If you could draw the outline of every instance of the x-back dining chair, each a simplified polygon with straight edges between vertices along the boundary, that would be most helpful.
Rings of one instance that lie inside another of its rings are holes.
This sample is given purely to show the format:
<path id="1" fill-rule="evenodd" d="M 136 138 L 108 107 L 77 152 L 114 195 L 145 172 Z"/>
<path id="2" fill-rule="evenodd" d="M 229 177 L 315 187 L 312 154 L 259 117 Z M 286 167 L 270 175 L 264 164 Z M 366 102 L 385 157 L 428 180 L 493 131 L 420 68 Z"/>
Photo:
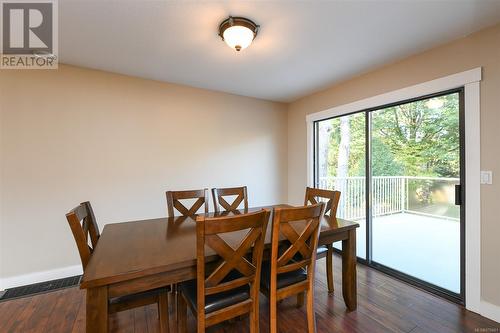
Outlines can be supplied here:
<path id="1" fill-rule="evenodd" d="M 321 202 L 310 206 L 287 208 L 275 208 L 274 213 L 272 231 L 271 256 L 270 263 L 262 265 L 261 290 L 269 299 L 270 312 L 269 317 L 270 333 L 278 333 L 277 310 L 278 302 L 283 299 L 295 295 L 301 296 L 306 291 L 307 299 L 307 320 L 309 333 L 316 332 L 316 327 L 314 311 L 314 275 L 316 255 L 320 226 L 320 222 L 325 204 Z"/>
<path id="2" fill-rule="evenodd" d="M 306 205 L 311 204 L 316 204 L 321 201 L 326 202 L 325 211 L 325 218 L 327 218 L 333 223 L 336 218 L 337 209 L 340 198 L 341 192 L 332 190 L 327 190 L 308 187 L 306 189 L 304 204 Z M 326 257 L 326 267 L 328 291 L 330 294 L 334 291 L 333 268 L 333 247 L 331 243 L 325 246 L 318 247 L 317 254 L 317 259 Z"/>
<path id="3" fill-rule="evenodd" d="M 232 216 L 212 217 L 198 216 L 196 225 L 197 235 L 197 279 L 178 284 L 180 293 L 177 307 L 179 332 L 186 332 L 186 315 L 187 304 L 197 319 L 197 333 L 205 332 L 205 328 L 226 320 L 249 313 L 250 333 L 257 333 L 259 329 L 259 285 L 265 235 L 270 214 L 270 210 L 264 209 L 257 212 Z M 215 263 L 206 263 L 207 248 L 221 258 Z"/>
<path id="4" fill-rule="evenodd" d="M 192 216 L 196 214 L 201 207 L 204 207 L 204 213 L 207 214 L 208 212 L 208 190 L 206 187 L 205 189 L 193 190 L 167 191 L 166 194 L 168 217 L 175 217 L 175 209 L 179 212 L 181 216 Z M 191 200 L 196 199 L 188 209 L 180 200 Z M 170 288 L 174 295 L 178 297 L 177 285 L 173 284 Z"/>
<path id="5" fill-rule="evenodd" d="M 70 227 L 78 249 L 82 265 L 84 272 L 99 241 L 100 233 L 90 202 L 87 201 L 82 203 L 66 214 L 67 221 Z M 168 309 L 168 303 L 167 288 L 158 288 L 149 291 L 108 299 L 108 313 L 111 314 L 150 304 L 158 304 L 158 308 L 160 325 L 160 331 L 164 333 L 169 332 Z"/>
<path id="6" fill-rule="evenodd" d="M 226 211 L 234 211 L 243 203 L 245 211 L 248 209 L 248 205 L 247 186 L 242 187 L 222 188 L 213 188 L 212 193 L 214 204 L 214 211 L 218 213 L 221 207 Z M 226 200 L 228 196 L 236 196 L 233 202 L 231 204 Z"/>
<path id="7" fill-rule="evenodd" d="M 173 217 L 175 213 L 174 209 L 178 211 L 182 216 L 190 216 L 195 215 L 200 208 L 204 205 L 204 210 L 205 214 L 208 213 L 208 189 L 195 190 L 171 191 L 166 192 L 168 216 Z M 188 200 L 190 199 L 197 199 L 192 205 L 191 207 L 187 208 L 180 200 Z"/>

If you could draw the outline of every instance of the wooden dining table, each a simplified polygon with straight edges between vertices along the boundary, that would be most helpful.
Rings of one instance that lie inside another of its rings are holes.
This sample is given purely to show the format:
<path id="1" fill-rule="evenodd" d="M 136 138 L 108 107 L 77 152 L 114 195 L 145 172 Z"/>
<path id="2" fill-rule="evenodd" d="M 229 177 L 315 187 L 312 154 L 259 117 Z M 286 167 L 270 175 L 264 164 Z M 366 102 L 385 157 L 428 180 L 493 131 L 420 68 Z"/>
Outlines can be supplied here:
<path id="1" fill-rule="evenodd" d="M 108 299 L 127 295 L 174 284 L 196 278 L 196 233 L 195 216 L 172 217 L 107 224 L 104 228 L 95 249 L 82 277 L 80 288 L 86 290 L 86 332 L 108 332 Z M 345 304 L 349 310 L 355 310 L 357 306 L 356 257 L 356 230 L 358 223 L 341 219 L 332 219 L 322 218 L 319 245 L 325 245 L 342 240 L 342 291 Z M 206 214 L 210 216 L 225 214 L 238 214 L 255 211 L 264 208 L 270 209 L 291 206 L 282 204 L 273 206 L 252 208 L 237 211 Z M 269 223 L 265 241 L 266 247 L 271 245 L 271 223 Z M 217 261 L 217 256 L 207 251 L 206 262 Z"/>

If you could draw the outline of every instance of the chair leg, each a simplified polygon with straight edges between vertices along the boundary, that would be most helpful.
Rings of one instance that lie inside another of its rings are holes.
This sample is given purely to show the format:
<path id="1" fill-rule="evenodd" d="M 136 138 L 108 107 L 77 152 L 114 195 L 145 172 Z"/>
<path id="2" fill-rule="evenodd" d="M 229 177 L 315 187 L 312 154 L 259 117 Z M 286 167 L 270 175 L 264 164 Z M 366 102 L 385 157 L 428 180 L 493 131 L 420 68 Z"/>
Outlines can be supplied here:
<path id="1" fill-rule="evenodd" d="M 197 333 L 205 333 L 205 325 L 204 321 L 200 317 L 200 315 L 198 315 L 197 322 Z"/>
<path id="2" fill-rule="evenodd" d="M 253 303 L 251 312 L 249 314 L 249 319 L 250 333 L 259 333 L 259 305 L 258 301 L 254 301 Z"/>
<path id="3" fill-rule="evenodd" d="M 187 305 L 182 295 L 183 294 L 178 293 L 177 296 L 177 331 L 178 333 L 182 333 L 186 332 L 187 326 Z"/>
<path id="4" fill-rule="evenodd" d="M 270 297 L 269 302 L 270 309 L 269 318 L 269 323 L 270 327 L 269 332 L 272 333 L 278 333 L 277 318 L 277 304 L 276 297 Z"/>
<path id="5" fill-rule="evenodd" d="M 297 294 L 297 305 L 296 303 L 297 308 L 299 308 L 303 306 L 304 304 L 304 292 L 300 292 L 302 293 Z"/>
<path id="6" fill-rule="evenodd" d="M 309 288 L 311 289 L 307 291 L 307 315 L 308 333 L 316 333 L 316 325 L 314 307 L 314 294 L 312 288 Z"/>
<path id="7" fill-rule="evenodd" d="M 333 293 L 334 291 L 333 268 L 333 249 L 332 244 L 328 244 L 330 245 L 327 245 L 326 266 L 328 290 L 329 293 Z"/>
<path id="8" fill-rule="evenodd" d="M 168 295 L 166 291 L 165 292 L 161 292 L 159 296 L 158 307 L 160 326 L 160 332 L 164 333 L 168 333 L 169 331 L 169 316 L 168 299 Z"/>
<path id="9" fill-rule="evenodd" d="M 178 299 L 177 301 L 178 295 L 178 288 L 177 284 L 172 284 L 170 290 L 171 296 L 170 301 L 174 304 L 173 307 L 174 311 L 174 316 L 176 319 L 176 321 L 178 317 L 177 312 L 177 305 Z"/>

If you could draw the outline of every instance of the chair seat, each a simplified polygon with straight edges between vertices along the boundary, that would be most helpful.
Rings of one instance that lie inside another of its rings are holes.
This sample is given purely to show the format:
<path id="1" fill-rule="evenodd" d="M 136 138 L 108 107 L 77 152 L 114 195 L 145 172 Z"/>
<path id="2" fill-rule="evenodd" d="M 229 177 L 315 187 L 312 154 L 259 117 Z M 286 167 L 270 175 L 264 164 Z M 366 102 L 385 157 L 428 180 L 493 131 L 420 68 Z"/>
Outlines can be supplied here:
<path id="1" fill-rule="evenodd" d="M 278 274 L 277 281 L 277 288 L 280 289 L 305 280 L 307 279 L 307 272 L 303 269 L 299 269 L 299 270 Z M 261 284 L 268 290 L 270 290 L 270 284 L 271 268 L 269 262 L 262 263 L 261 280 Z"/>
<path id="2" fill-rule="evenodd" d="M 151 297 L 154 297 L 158 295 L 162 292 L 167 292 L 169 289 L 169 287 L 162 287 L 164 288 L 159 288 L 138 293 L 123 296 L 111 298 L 109 301 L 110 305 L 122 303 L 131 303 L 138 300 L 143 299 L 147 299 Z"/>
<path id="3" fill-rule="evenodd" d="M 317 257 L 324 256 L 328 251 L 327 247 L 325 246 L 321 246 L 317 248 L 317 254 L 316 252 Z"/>
<path id="4" fill-rule="evenodd" d="M 328 250 L 326 246 L 327 245 L 325 245 L 317 247 L 316 256 L 317 259 L 325 257 L 327 254 Z M 298 252 L 293 258 L 293 260 L 298 261 L 302 260 L 302 256 Z"/>
<path id="5" fill-rule="evenodd" d="M 108 313 L 112 314 L 115 313 L 135 308 L 157 303 L 160 304 L 161 293 L 165 295 L 170 289 L 166 287 L 163 287 L 143 292 L 117 297 L 112 298 L 108 300 Z"/>
<path id="6" fill-rule="evenodd" d="M 205 313 L 208 314 L 246 300 L 250 298 L 250 289 L 248 285 L 244 286 L 227 291 L 211 295 L 205 296 Z M 178 285 L 179 291 L 181 291 L 188 303 L 190 303 L 191 307 L 198 311 L 197 306 L 197 280 L 191 280 L 189 281 L 183 282 Z M 230 273 L 224 280 L 227 282 L 242 276 L 237 273 Z"/>

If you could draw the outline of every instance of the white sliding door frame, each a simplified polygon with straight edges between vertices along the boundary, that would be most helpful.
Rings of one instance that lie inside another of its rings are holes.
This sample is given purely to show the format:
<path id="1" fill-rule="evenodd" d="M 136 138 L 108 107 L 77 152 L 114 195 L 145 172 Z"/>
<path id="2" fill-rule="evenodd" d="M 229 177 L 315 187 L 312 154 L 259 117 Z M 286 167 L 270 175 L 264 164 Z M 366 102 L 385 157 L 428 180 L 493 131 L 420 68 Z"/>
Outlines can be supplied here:
<path id="1" fill-rule="evenodd" d="M 466 193 L 465 216 L 465 298 L 466 308 L 477 313 L 481 313 L 481 275 L 480 258 L 481 240 L 480 234 L 481 228 L 480 195 L 480 83 L 482 76 L 482 71 L 480 67 L 466 71 L 368 98 L 315 113 L 306 116 L 307 128 L 307 186 L 314 186 L 314 151 L 313 147 L 314 137 L 313 122 L 377 107 L 457 88 L 464 87 L 465 105 L 465 189 Z"/>

